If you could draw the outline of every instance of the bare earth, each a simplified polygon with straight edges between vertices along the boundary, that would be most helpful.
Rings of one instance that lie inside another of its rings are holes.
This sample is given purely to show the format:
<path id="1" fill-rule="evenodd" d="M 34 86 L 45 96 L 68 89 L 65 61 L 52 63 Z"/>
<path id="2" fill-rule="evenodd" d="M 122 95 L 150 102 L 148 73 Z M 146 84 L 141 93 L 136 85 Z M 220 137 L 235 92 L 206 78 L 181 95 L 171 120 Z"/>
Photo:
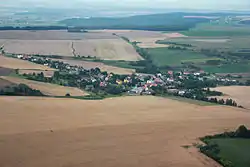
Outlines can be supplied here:
<path id="1" fill-rule="evenodd" d="M 233 129 L 242 124 L 250 125 L 250 114 L 244 110 L 240 109 L 222 106 L 199 106 L 172 100 L 154 97 L 127 97 L 108 99 L 100 101 L 86 101 L 71 99 L 63 99 L 24 97 L 0 97 L 0 166 L 7 167 L 72 167 L 136 167 L 140 166 L 147 167 L 163 167 L 167 166 L 176 167 L 213 167 L 217 165 L 212 161 L 200 154 L 194 149 L 186 149 L 182 147 L 197 142 L 198 137 L 213 133 L 222 132 L 229 129 Z"/>
<path id="2" fill-rule="evenodd" d="M 51 60 L 59 61 L 70 64 L 70 65 L 74 66 L 77 65 L 75 66 L 80 66 L 86 69 L 98 68 L 96 67 L 100 68 L 101 71 L 107 71 L 108 73 L 112 73 L 110 72 L 117 74 L 131 74 L 135 72 L 135 70 L 131 69 L 117 67 L 113 66 L 105 65 L 104 63 L 98 62 L 93 62 L 77 60 L 73 60 L 59 59 L 53 59 Z"/>
<path id="3" fill-rule="evenodd" d="M 7 57 L 0 55 L 0 66 L 3 67 L 13 69 L 26 69 L 43 70 L 55 70 L 46 66 L 36 64 L 26 61 L 18 59 L 12 58 Z"/>
<path id="4" fill-rule="evenodd" d="M 61 86 L 53 84 L 40 82 L 23 79 L 19 78 L 11 77 L 1 77 L 1 78 L 13 83 L 19 84 L 22 83 L 27 85 L 33 89 L 35 89 L 40 90 L 43 94 L 51 96 L 64 96 L 68 93 L 72 96 L 83 96 L 88 94 L 79 89 L 70 87 Z"/>
<path id="5" fill-rule="evenodd" d="M 226 96 L 222 96 L 223 100 L 224 99 L 230 98 L 234 100 L 239 104 L 237 105 L 242 105 L 244 107 L 248 109 L 250 109 L 250 86 L 226 86 L 222 87 L 217 87 L 213 89 L 224 93 L 225 95 Z M 222 98 L 220 96 L 216 98 Z"/>

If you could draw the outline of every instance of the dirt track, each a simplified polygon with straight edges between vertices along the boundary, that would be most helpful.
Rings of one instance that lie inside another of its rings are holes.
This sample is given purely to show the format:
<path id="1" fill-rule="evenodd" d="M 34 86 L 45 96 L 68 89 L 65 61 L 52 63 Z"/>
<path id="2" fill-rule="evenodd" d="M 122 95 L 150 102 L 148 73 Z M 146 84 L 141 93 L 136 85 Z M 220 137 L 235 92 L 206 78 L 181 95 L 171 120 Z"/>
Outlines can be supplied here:
<path id="1" fill-rule="evenodd" d="M 11 77 L 1 77 L 1 78 L 13 83 L 17 84 L 21 84 L 22 83 L 27 85 L 33 89 L 35 89 L 39 90 L 44 94 L 50 96 L 64 96 L 68 93 L 72 96 L 83 96 L 88 94 L 86 93 L 81 90 L 76 88 L 70 87 L 61 86 L 53 84 L 40 82 L 23 79 L 19 78 Z"/>
<path id="2" fill-rule="evenodd" d="M 140 166 L 147 167 L 163 167 L 167 166 L 176 167 L 211 167 L 215 165 L 198 153 L 193 149 L 186 149 L 181 146 L 185 145 L 189 145 L 197 141 L 197 137 L 203 136 L 211 133 L 222 132 L 226 129 L 236 128 L 238 125 L 243 124 L 250 126 L 250 114 L 243 110 L 234 108 L 219 106 L 198 106 L 171 100 L 153 97 L 128 97 L 109 99 L 102 101 L 85 101 L 69 99 L 64 99 L 12 97 L 0 97 L 0 102 L 1 108 L 0 115 L 0 166 L 17 167 L 60 167 L 80 167 L 84 166 L 89 167 L 136 167 Z"/>

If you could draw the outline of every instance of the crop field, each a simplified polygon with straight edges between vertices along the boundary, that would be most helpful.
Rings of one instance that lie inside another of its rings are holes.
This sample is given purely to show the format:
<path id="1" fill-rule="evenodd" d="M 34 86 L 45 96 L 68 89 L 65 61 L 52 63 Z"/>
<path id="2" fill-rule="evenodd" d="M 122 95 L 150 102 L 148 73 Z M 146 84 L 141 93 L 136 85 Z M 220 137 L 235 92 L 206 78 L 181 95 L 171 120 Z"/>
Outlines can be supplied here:
<path id="1" fill-rule="evenodd" d="M 4 88 L 8 86 L 12 86 L 15 85 L 15 84 L 7 80 L 0 78 L 0 89 Z"/>
<path id="2" fill-rule="evenodd" d="M 151 57 L 151 58 L 155 64 L 155 65 L 160 66 L 164 66 L 169 65 L 176 66 L 180 65 L 184 62 L 204 62 L 208 60 L 212 60 L 217 59 L 219 58 L 210 58 L 200 53 L 197 53 L 185 50 L 171 50 L 167 48 L 150 48 L 152 49 L 147 49 Z"/>
<path id="3" fill-rule="evenodd" d="M 245 48 L 249 48 L 250 38 L 250 36 L 246 36 L 224 37 L 220 37 L 216 36 L 218 37 L 191 37 L 170 39 L 166 39 L 160 42 L 174 42 L 178 44 L 190 44 L 195 47 L 199 49 L 218 49 L 235 51 L 238 50 Z"/>
<path id="4" fill-rule="evenodd" d="M 151 48 L 166 47 L 166 45 L 158 44 L 157 45 L 156 41 L 161 40 L 163 40 L 167 38 L 174 38 L 185 37 L 185 36 L 179 33 L 165 33 L 150 31 L 132 30 L 103 30 L 98 32 L 105 32 L 114 33 L 119 36 L 128 38 L 131 42 L 139 42 L 137 45 L 142 48 Z"/>
<path id="5" fill-rule="evenodd" d="M 77 55 L 86 56 L 95 56 L 98 58 L 105 60 L 122 60 L 133 61 L 142 60 L 142 58 L 135 50 L 132 46 L 125 41 L 121 39 L 100 39 L 96 40 L 86 40 L 76 41 L 74 42 L 74 46 Z"/>
<path id="6" fill-rule="evenodd" d="M 59 59 L 53 59 L 51 60 L 59 61 L 70 64 L 71 65 L 84 67 L 86 69 L 97 68 L 97 67 L 102 71 L 106 71 L 110 73 L 113 72 L 111 73 L 120 74 L 131 74 L 135 72 L 135 70 L 127 68 L 122 68 L 109 65 L 105 65 L 104 63 L 98 62 L 83 61 L 79 60 L 75 60 Z"/>
<path id="7" fill-rule="evenodd" d="M 49 55 L 53 55 L 73 57 L 75 55 L 96 57 L 101 59 L 114 60 L 128 60 L 132 61 L 143 60 L 133 47 L 123 40 L 116 36 L 111 33 L 105 32 L 99 32 L 77 33 L 69 33 L 65 31 L 4 31 L 0 31 L 0 45 L 4 47 L 5 52 L 9 53 L 20 54 L 28 54 Z"/>
<path id="8" fill-rule="evenodd" d="M 200 67 L 204 70 L 208 72 L 215 73 L 233 73 L 231 74 L 236 73 L 249 73 L 250 71 L 250 64 L 248 63 L 240 64 L 241 63 L 237 64 L 231 64 L 216 66 L 211 66 L 207 65 L 199 66 Z"/>
<path id="9" fill-rule="evenodd" d="M 219 156 L 224 159 L 228 160 L 233 163 L 234 167 L 249 167 L 250 165 L 250 156 L 249 152 L 250 146 L 250 139 L 237 138 L 233 139 L 227 138 L 223 138 L 225 139 L 213 139 L 209 140 L 209 144 L 210 143 L 218 144 L 219 150 L 220 148 Z"/>
<path id="10" fill-rule="evenodd" d="M 36 64 L 26 61 L 18 59 L 12 58 L 7 57 L 0 55 L 0 67 L 3 67 L 11 69 L 24 69 L 41 70 L 55 70 L 46 66 Z"/>
<path id="11" fill-rule="evenodd" d="M 225 98 L 231 98 L 236 101 L 239 105 L 241 105 L 246 108 L 250 109 L 250 102 L 249 98 L 250 90 L 250 86 L 222 86 L 224 87 L 219 87 L 213 88 L 213 89 L 224 93 L 225 95 L 221 97 L 221 98 L 227 99 Z"/>
<path id="12" fill-rule="evenodd" d="M 199 106 L 191 104 L 158 97 L 126 97 L 116 98 L 94 101 L 88 101 L 72 99 L 66 99 L 35 97 L 0 97 L 0 136 L 1 140 L 0 145 L 0 166 L 18 167 L 56 167 L 63 166 L 78 167 L 82 166 L 95 167 L 99 166 L 106 167 L 116 166 L 123 167 L 129 166 L 134 167 L 142 166 L 147 167 L 165 166 L 182 167 L 205 167 L 216 166 L 215 162 L 205 157 L 194 148 L 185 149 L 183 146 L 198 142 L 197 138 L 212 133 L 222 132 L 226 129 L 233 129 L 240 124 L 250 125 L 250 114 L 241 109 L 222 106 Z"/>
<path id="13" fill-rule="evenodd" d="M 52 55 L 69 56 L 73 56 L 72 50 L 71 48 L 72 42 L 67 40 L 2 40 L 4 41 L 0 41 L 0 43 L 3 43 L 4 45 L 5 52 L 9 53 L 18 54 L 26 54 L 33 55 L 31 54 L 37 55 L 35 54 L 42 55 Z"/>
<path id="14" fill-rule="evenodd" d="M 39 90 L 44 94 L 50 96 L 64 96 L 68 93 L 72 96 L 83 96 L 88 94 L 86 93 L 81 90 L 76 88 L 70 87 L 61 86 L 48 83 L 39 82 L 35 81 L 28 80 L 20 78 L 10 77 L 1 77 L 1 78 L 13 83 L 17 84 L 21 84 L 21 83 L 25 84 L 30 87 L 30 88 Z"/>
<path id="15" fill-rule="evenodd" d="M 224 37 L 243 36 L 249 36 L 250 34 L 250 32 L 249 27 L 245 26 L 235 26 L 231 24 L 226 25 L 226 24 L 221 25 L 217 25 L 205 23 L 206 24 L 201 24 L 194 28 L 188 31 L 182 32 L 181 33 L 187 36 L 201 36 L 206 37 L 204 36 L 211 37 L 219 37 L 217 36 Z"/>

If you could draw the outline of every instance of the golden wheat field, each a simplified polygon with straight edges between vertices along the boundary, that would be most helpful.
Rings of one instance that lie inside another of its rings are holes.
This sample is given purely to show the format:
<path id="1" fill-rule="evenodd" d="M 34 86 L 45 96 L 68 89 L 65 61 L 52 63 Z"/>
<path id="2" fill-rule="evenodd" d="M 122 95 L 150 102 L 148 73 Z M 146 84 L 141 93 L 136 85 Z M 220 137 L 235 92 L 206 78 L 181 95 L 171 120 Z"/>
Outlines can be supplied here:
<path id="1" fill-rule="evenodd" d="M 248 109 L 250 109 L 250 102 L 249 98 L 250 92 L 250 86 L 225 86 L 221 87 L 217 87 L 213 89 L 221 92 L 225 95 L 220 97 L 216 97 L 219 99 L 221 98 L 225 99 L 230 98 L 234 100 L 239 104 L 237 105 L 242 105 L 244 107 Z"/>
<path id="2" fill-rule="evenodd" d="M 133 61 L 142 60 L 142 58 L 135 50 L 132 46 L 123 40 L 109 32 L 99 32 L 77 33 L 70 33 L 66 31 L 4 31 L 0 31 L 0 46 L 4 45 L 5 52 L 9 53 L 20 54 L 28 54 L 49 55 L 53 55 L 71 57 L 75 55 L 96 57 L 101 59 L 114 60 L 126 60 Z"/>
<path id="3" fill-rule="evenodd" d="M 191 144 L 198 142 L 198 137 L 210 134 L 231 130 L 242 124 L 250 125 L 250 114 L 244 109 L 233 108 L 224 106 L 201 106 L 168 99 L 148 96 L 139 96 L 137 97 L 124 97 L 93 101 L 88 101 L 72 99 L 65 99 L 37 97 L 0 97 L 0 166 L 17 167 L 63 167 L 101 167 L 136 167 L 140 166 L 147 167 L 161 167 L 165 166 L 178 167 L 211 167 L 218 166 L 216 163 L 200 154 L 195 148 L 186 149 L 182 146 Z"/>
<path id="4" fill-rule="evenodd" d="M 12 58 L 7 57 L 0 55 L 0 67 L 3 67 L 13 69 L 24 69 L 41 70 L 48 70 L 52 71 L 55 70 L 46 66 L 36 64 L 23 60 Z"/>
<path id="5" fill-rule="evenodd" d="M 64 96 L 68 93 L 72 96 L 83 96 L 88 94 L 86 93 L 81 90 L 77 88 L 61 86 L 53 84 L 40 82 L 28 80 L 26 79 L 18 78 L 7 76 L 3 77 L 0 77 L 1 78 L 13 83 L 18 84 L 25 84 L 29 86 L 29 87 L 33 89 L 40 90 L 44 95 L 53 96 Z"/>

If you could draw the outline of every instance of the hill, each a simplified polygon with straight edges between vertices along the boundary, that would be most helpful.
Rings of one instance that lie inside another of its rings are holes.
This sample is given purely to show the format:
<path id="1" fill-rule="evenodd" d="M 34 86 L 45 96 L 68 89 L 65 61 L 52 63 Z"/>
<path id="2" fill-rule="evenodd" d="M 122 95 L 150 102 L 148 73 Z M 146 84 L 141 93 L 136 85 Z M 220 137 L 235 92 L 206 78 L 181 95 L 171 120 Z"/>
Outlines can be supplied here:
<path id="1" fill-rule="evenodd" d="M 204 22 L 208 22 L 211 20 L 207 18 L 184 18 L 185 15 L 189 15 L 191 14 L 183 13 L 169 13 L 168 14 L 164 14 L 142 15 L 128 17 L 118 18 L 116 18 L 92 17 L 94 18 L 72 18 L 63 20 L 58 23 L 69 26 L 79 26 L 83 27 L 87 29 L 127 29 L 142 30 L 165 31 L 169 30 L 170 31 L 177 31 L 186 30 L 193 27 L 198 23 Z M 217 15 L 215 14 L 208 14 L 211 15 Z"/>

